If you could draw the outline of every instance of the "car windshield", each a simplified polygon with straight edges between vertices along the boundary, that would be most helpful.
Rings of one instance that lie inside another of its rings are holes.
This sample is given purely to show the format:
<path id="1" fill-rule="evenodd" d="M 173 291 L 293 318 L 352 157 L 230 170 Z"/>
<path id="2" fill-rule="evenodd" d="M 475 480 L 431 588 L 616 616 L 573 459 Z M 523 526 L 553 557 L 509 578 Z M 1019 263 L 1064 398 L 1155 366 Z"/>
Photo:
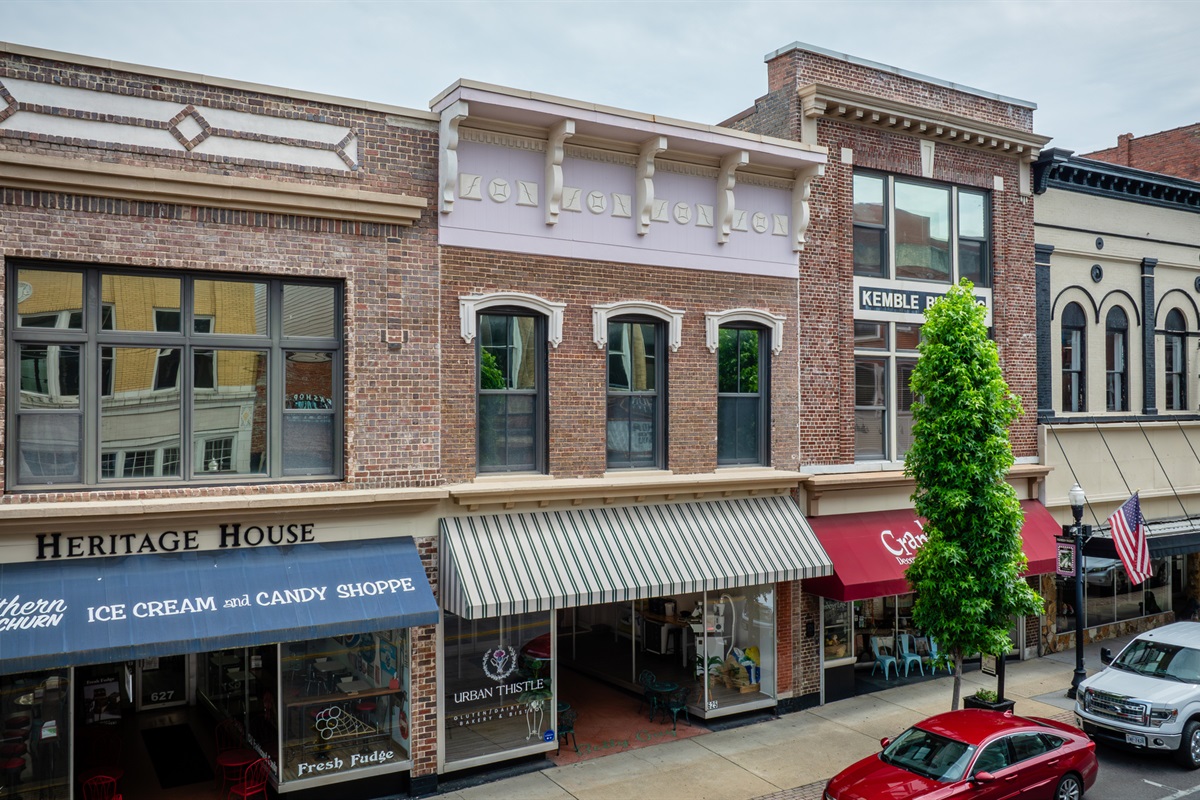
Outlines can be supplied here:
<path id="1" fill-rule="evenodd" d="M 976 748 L 966 743 L 945 737 L 915 727 L 907 730 L 883 750 L 880 757 L 884 762 L 907 770 L 930 779 L 948 783 L 961 780 Z"/>
<path id="2" fill-rule="evenodd" d="M 1188 683 L 1200 683 L 1200 650 L 1148 640 L 1136 640 L 1112 663 L 1115 668 L 1140 674 Z"/>

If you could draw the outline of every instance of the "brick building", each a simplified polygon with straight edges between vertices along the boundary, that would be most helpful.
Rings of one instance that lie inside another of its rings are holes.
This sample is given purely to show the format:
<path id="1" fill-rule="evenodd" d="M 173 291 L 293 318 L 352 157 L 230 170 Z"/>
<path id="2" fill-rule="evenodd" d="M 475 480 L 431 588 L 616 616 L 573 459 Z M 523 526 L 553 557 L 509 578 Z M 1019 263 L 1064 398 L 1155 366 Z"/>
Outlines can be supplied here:
<path id="1" fill-rule="evenodd" d="M 923 304 L 961 278 L 969 278 L 988 314 L 1008 387 L 1022 399 L 1024 413 L 1009 432 L 1016 463 L 1009 476 L 1026 511 L 1025 546 L 1030 575 L 1052 571 L 1054 521 L 1040 501 L 1046 469 L 1038 464 L 1036 398 L 1033 218 L 1030 165 L 1048 138 L 1032 133 L 1034 104 L 795 42 L 767 56 L 769 92 L 725 125 L 826 147 L 831 155 L 825 174 L 814 190 L 814 214 L 800 268 L 797 315 L 803 331 L 800 353 L 800 470 L 808 474 L 799 493 L 805 512 L 834 562 L 834 576 L 804 582 L 805 599 L 819 607 L 824 640 L 823 696 L 826 701 L 861 689 L 865 666 L 888 666 L 899 645 L 922 647 L 907 610 L 913 601 L 902 571 L 922 537 L 909 500 L 914 485 L 902 473 L 911 422 L 908 376 L 914 364 Z M 1039 619 L 1013 621 L 1015 655 L 1036 652 Z"/>
<path id="2" fill-rule="evenodd" d="M 1032 412 L 1036 391 L 1030 163 L 1046 140 L 1031 132 L 1033 105 L 798 44 L 768 57 L 769 93 L 725 127 L 697 124 L 466 81 L 453 84 L 425 112 L 0 45 L 0 247 L 4 260 L 4 488 L 0 501 L 0 700 L 28 750 L 4 774 L 66 798 L 85 771 L 111 769 L 113 729 L 142 751 L 140 727 L 188 752 L 187 725 L 236 730 L 226 763 L 263 756 L 271 784 L 302 799 L 427 793 L 452 774 L 553 751 L 581 696 L 615 687 L 701 719 L 811 706 L 847 693 L 872 670 L 871 637 L 897 648 L 911 631 L 902 558 L 920 543 L 901 470 L 920 308 L 960 276 L 972 277 L 993 326 L 1008 380 Z M 1030 413 L 1015 427 L 1013 481 L 1025 502 L 1031 571 L 1045 571 L 1047 530 L 1035 422 Z M 155 770 L 144 765 L 123 776 L 126 797 L 154 796 Z M 839 559 L 847 545 L 872 553 L 870 575 Z"/>
<path id="3" fill-rule="evenodd" d="M 1121 134 L 1115 147 L 1081 155 L 1081 157 L 1190 180 L 1200 180 L 1200 122 L 1189 125 L 1136 138 L 1132 133 Z"/>
<path id="4" fill-rule="evenodd" d="M 1085 577 L 1082 607 L 1078 608 L 1074 581 L 1044 575 L 1041 591 L 1053 613 L 1045 618 L 1044 645 L 1049 651 L 1073 647 L 1079 611 L 1088 641 L 1145 630 L 1190 615 L 1200 591 L 1200 539 L 1195 532 L 1194 502 L 1200 488 L 1200 462 L 1196 457 L 1198 369 L 1193 342 L 1200 327 L 1200 183 L 1085 157 L 1058 148 L 1044 151 L 1035 164 L 1039 376 L 1037 412 L 1044 465 L 1051 468 L 1045 491 L 1072 521 L 1065 497 L 1074 482 L 1086 492 L 1079 521 L 1095 533 L 1083 550 Z M 1132 583 L 1113 546 L 1107 519 L 1136 491 L 1147 526 L 1153 575 L 1141 584 Z"/>
<path id="5" fill-rule="evenodd" d="M 89 773 L 117 771 L 126 797 L 162 797 L 144 753 L 157 741 L 169 776 L 186 785 L 205 778 L 215 719 L 238 745 L 217 762 L 235 778 L 244 763 L 263 756 L 272 784 L 299 797 L 394 794 L 408 774 L 434 771 L 436 698 L 416 688 L 433 680 L 437 611 L 428 576 L 435 575 L 435 523 L 420 517 L 444 492 L 439 463 L 438 292 L 435 214 L 437 118 L 422 112 L 0 44 L 0 252 L 4 261 L 4 487 L 0 502 L 0 705 L 21 740 L 6 755 L 1 782 L 47 797 L 68 797 Z"/>

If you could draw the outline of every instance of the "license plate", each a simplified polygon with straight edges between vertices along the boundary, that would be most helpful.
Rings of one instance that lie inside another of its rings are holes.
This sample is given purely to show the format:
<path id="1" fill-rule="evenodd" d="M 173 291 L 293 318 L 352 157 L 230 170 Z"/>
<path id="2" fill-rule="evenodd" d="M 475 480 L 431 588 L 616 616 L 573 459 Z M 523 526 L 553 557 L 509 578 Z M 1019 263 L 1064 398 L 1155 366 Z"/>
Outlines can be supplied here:
<path id="1" fill-rule="evenodd" d="M 1145 746 L 1147 741 L 1144 735 L 1131 734 L 1127 733 L 1126 736 L 1126 741 L 1128 744 L 1140 746 Z"/>

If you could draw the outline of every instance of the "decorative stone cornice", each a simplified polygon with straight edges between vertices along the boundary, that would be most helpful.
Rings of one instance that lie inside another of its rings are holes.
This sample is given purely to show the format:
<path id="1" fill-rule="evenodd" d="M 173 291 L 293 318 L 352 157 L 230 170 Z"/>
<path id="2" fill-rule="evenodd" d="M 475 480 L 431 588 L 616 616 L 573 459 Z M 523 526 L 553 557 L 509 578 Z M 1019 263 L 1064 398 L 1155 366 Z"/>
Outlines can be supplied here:
<path id="1" fill-rule="evenodd" d="M 424 198 L 347 188 L 247 178 L 38 155 L 0 150 L 0 186 L 36 191 L 94 196 L 124 200 L 142 201 L 393 225 L 411 226 L 419 219 L 427 204 Z"/>
<path id="2" fill-rule="evenodd" d="M 1200 211 L 1200 183 L 1165 175 L 1075 156 L 1072 151 L 1054 147 L 1042 153 L 1034 165 L 1034 193 L 1040 194 L 1052 188 L 1187 211 Z"/>
<path id="3" fill-rule="evenodd" d="M 799 88 L 799 95 L 802 112 L 802 141 L 815 142 L 815 121 L 822 117 L 859 124 L 914 136 L 921 139 L 953 144 L 1029 162 L 1033 161 L 1051 138 L 958 115 L 936 112 L 927 108 L 884 99 L 842 88 L 815 83 Z"/>

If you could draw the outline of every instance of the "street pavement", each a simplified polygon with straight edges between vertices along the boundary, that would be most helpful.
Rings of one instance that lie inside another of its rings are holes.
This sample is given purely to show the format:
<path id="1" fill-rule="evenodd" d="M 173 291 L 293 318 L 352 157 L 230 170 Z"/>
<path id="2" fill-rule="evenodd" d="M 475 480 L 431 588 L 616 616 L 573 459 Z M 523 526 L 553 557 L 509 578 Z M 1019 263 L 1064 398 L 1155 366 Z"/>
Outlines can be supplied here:
<path id="1" fill-rule="evenodd" d="M 490 800 L 515 797 L 524 800 L 628 800 L 647 797 L 656 800 L 820 800 L 826 781 L 847 765 L 878 750 L 881 738 L 898 734 L 921 719 L 949 709 L 953 681 L 944 679 L 884 690 L 754 724 L 493 781 L 439 795 L 456 800 Z M 1074 674 L 1074 650 L 1006 664 L 1005 696 L 1016 701 L 1016 714 L 1072 720 L 1073 702 L 1064 696 Z M 1115 654 L 1132 636 L 1085 646 L 1085 660 L 1089 675 L 1100 669 L 1099 647 L 1111 647 Z M 963 675 L 962 692 L 964 696 L 982 687 L 995 689 L 995 679 L 976 670 Z"/>

